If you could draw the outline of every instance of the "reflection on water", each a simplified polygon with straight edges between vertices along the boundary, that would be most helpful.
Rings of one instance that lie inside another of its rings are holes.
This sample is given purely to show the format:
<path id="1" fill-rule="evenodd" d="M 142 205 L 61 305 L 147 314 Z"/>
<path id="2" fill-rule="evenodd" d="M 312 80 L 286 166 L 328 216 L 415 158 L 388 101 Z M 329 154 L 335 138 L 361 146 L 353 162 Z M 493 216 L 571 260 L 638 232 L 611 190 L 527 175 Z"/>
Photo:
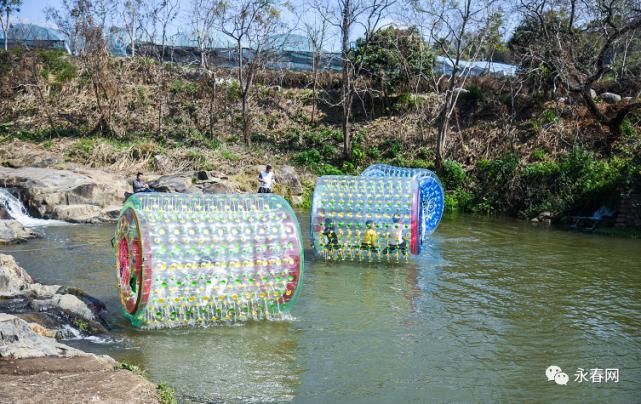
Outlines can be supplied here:
<path id="1" fill-rule="evenodd" d="M 306 250 L 305 283 L 292 321 L 251 323 L 240 326 L 143 332 L 131 329 L 120 312 L 116 296 L 113 260 L 109 244 L 114 226 L 72 226 L 47 229 L 48 238 L 2 249 L 14 251 L 19 262 L 39 281 L 79 287 L 105 301 L 111 313 L 115 342 L 109 344 L 77 343 L 81 348 L 142 365 L 155 382 L 165 382 L 177 388 L 181 401 L 203 402 L 230 401 L 364 402 L 487 401 L 637 401 L 641 387 L 641 242 L 540 229 L 518 221 L 458 216 L 445 219 L 424 255 L 405 265 L 359 265 L 347 262 L 329 263 L 311 260 L 311 251 Z M 577 368 L 620 368 L 619 384 L 579 384 L 573 381 Z M 555 363 L 571 377 L 565 388 L 546 381 L 544 370 Z M 304 227 L 309 223 L 303 214 L 299 219 Z"/>

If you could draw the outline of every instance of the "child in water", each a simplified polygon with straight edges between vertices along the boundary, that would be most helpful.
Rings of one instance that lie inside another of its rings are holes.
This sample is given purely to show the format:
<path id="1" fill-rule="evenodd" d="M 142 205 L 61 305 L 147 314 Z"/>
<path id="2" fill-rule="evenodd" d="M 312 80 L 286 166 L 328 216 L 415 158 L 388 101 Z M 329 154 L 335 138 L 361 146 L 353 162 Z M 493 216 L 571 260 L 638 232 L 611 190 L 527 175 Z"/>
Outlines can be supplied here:
<path id="1" fill-rule="evenodd" d="M 328 250 L 337 249 L 338 247 L 338 238 L 335 230 L 333 221 L 329 218 L 326 218 L 324 224 L 323 228 L 322 235 L 325 236 L 326 241 L 325 246 Z"/>
<path id="2" fill-rule="evenodd" d="M 376 244 L 378 237 L 376 232 L 374 223 L 371 219 L 366 222 L 366 230 L 364 234 L 363 241 L 360 249 L 375 251 L 377 251 Z"/>
<path id="3" fill-rule="evenodd" d="M 393 222 L 389 234 L 389 242 L 386 251 L 387 253 L 395 251 L 400 250 L 402 254 L 406 254 L 407 247 L 403 232 L 403 226 L 401 222 L 401 217 L 397 214 L 393 216 Z"/>

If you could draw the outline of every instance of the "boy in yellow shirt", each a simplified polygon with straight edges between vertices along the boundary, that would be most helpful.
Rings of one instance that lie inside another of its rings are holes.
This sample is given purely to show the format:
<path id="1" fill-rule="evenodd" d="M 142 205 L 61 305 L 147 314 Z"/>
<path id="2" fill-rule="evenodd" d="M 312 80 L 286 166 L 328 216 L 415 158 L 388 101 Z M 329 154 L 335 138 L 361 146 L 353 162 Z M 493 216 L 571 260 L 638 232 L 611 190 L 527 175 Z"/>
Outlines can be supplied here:
<path id="1" fill-rule="evenodd" d="M 377 244 L 378 235 L 375 229 L 374 223 L 371 219 L 366 222 L 366 229 L 361 247 L 361 249 L 375 251 L 377 251 Z"/>

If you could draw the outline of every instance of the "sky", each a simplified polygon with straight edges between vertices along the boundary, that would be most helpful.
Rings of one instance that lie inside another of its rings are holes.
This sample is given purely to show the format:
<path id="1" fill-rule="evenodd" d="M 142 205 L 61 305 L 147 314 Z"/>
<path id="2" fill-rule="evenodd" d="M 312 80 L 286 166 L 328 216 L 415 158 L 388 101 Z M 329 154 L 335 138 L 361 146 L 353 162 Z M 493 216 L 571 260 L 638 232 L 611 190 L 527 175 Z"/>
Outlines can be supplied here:
<path id="1" fill-rule="evenodd" d="M 61 6 L 62 0 L 23 0 L 21 10 L 14 21 L 53 27 L 55 26 L 46 20 L 46 16 L 43 10 L 48 7 L 52 7 L 56 8 Z M 189 21 L 189 13 L 191 9 L 191 0 L 182 0 L 180 14 L 170 29 L 170 34 L 180 31 L 188 31 L 191 25 Z M 395 12 L 381 23 L 380 26 L 387 26 L 391 25 L 402 26 L 409 24 L 401 22 L 409 17 L 407 11 L 402 9 Z M 301 19 L 291 12 L 283 12 L 283 20 L 290 26 L 295 26 L 293 33 L 305 34 L 302 29 Z M 340 42 L 338 33 L 335 29 L 330 31 L 329 38 L 325 47 L 326 51 L 339 51 Z M 356 26 L 353 30 L 351 34 L 352 41 L 359 37 L 363 32 L 362 27 Z M 294 7 L 302 5 L 304 0 L 291 0 L 289 1 Z M 515 25 L 514 21 L 508 21 L 507 25 L 513 28 Z M 313 13 L 306 13 L 306 18 L 314 18 Z M 221 39 L 225 36 L 221 34 Z"/>
<path id="2" fill-rule="evenodd" d="M 52 7 L 56 8 L 61 6 L 62 0 L 23 0 L 20 13 L 16 15 L 15 22 L 30 23 L 55 28 L 55 25 L 47 21 L 44 9 L 48 7 Z M 191 0 L 182 0 L 180 13 L 170 29 L 171 34 L 181 31 L 188 31 L 190 27 L 189 16 L 191 9 Z M 298 18 L 291 13 L 285 12 L 283 15 L 284 20 L 291 25 L 296 25 Z M 332 38 L 326 50 L 334 50 L 338 45 L 338 38 Z M 302 3 L 302 0 L 294 0 L 290 1 L 295 7 L 297 3 Z M 302 31 L 296 33 L 302 34 Z"/>
<path id="3" fill-rule="evenodd" d="M 16 15 L 14 22 L 30 23 L 55 28 L 55 25 L 47 21 L 44 9 L 48 7 L 52 7 L 56 8 L 61 6 L 62 0 L 23 0 L 20 13 Z M 181 31 L 188 31 L 191 25 L 189 21 L 189 13 L 191 10 L 191 0 L 182 0 L 180 14 L 170 29 L 171 34 Z M 290 26 L 295 26 L 293 33 L 304 34 L 300 18 L 293 13 L 286 11 L 283 14 L 284 21 Z M 325 47 L 327 51 L 338 51 L 340 47 L 340 41 L 338 33 L 335 29 L 329 28 L 327 44 Z M 398 23 L 392 18 L 386 18 L 379 26 L 387 26 L 392 25 L 403 26 L 404 24 Z M 355 26 L 351 35 L 353 41 L 361 35 L 364 30 L 359 26 Z M 302 5 L 304 0 L 290 0 L 289 3 L 296 7 Z M 307 13 L 308 18 L 314 18 L 314 16 Z"/>

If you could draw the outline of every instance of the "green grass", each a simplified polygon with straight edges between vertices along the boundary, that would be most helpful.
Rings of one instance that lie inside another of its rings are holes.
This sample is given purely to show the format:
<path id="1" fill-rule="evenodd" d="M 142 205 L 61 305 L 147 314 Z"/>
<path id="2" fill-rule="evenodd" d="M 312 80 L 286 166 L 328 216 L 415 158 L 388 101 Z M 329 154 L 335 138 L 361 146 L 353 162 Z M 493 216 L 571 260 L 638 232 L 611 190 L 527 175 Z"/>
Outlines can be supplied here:
<path id="1" fill-rule="evenodd" d="M 160 396 L 160 402 L 163 404 L 177 404 L 177 400 L 175 396 L 175 389 L 168 385 L 163 383 L 162 383 L 157 386 L 157 390 Z"/>
<path id="2" fill-rule="evenodd" d="M 145 371 L 140 366 L 126 362 L 121 362 L 120 361 L 119 366 L 120 369 L 124 369 L 130 371 L 136 375 L 145 376 Z"/>

